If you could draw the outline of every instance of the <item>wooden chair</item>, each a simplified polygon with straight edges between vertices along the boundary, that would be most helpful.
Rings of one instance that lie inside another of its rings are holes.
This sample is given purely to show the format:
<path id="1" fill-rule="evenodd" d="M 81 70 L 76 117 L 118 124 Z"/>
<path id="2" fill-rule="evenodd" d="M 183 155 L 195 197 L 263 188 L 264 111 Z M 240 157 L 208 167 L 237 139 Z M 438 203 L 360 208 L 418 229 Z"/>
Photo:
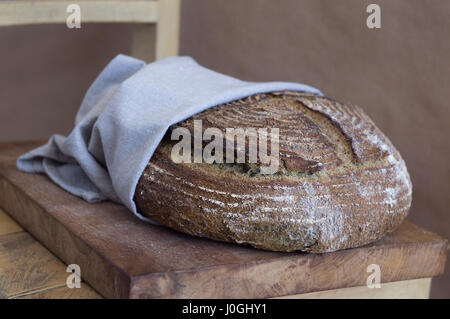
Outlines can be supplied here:
<path id="1" fill-rule="evenodd" d="M 441 237 L 425 231 L 409 222 L 405 222 L 398 231 L 377 243 L 356 249 L 314 256 L 303 254 L 293 255 L 289 258 L 275 254 L 264 258 L 252 257 L 255 252 L 236 253 L 230 264 L 217 266 L 203 265 L 193 257 L 183 262 L 181 269 L 176 260 L 168 260 L 177 264 L 179 276 L 169 275 L 133 274 L 131 270 L 137 267 L 123 267 L 123 257 L 118 265 L 110 262 L 113 258 L 104 258 L 117 253 L 112 246 L 100 244 L 92 238 L 81 239 L 81 235 L 67 227 L 72 219 L 64 218 L 55 207 L 73 207 L 67 204 L 67 194 L 41 176 L 22 174 L 15 168 L 15 158 L 38 144 L 28 143 L 0 143 L 0 298 L 100 298 L 98 294 L 85 283 L 81 289 L 67 289 L 66 284 L 66 265 L 46 249 L 30 235 L 29 231 L 69 265 L 75 256 L 85 267 L 81 276 L 89 281 L 104 297 L 131 297 L 130 285 L 142 280 L 144 286 L 157 282 L 165 293 L 185 297 L 183 287 L 188 286 L 189 296 L 208 298 L 220 296 L 237 297 L 243 290 L 249 297 L 282 296 L 286 298 L 428 298 L 432 277 L 442 274 L 444 270 L 447 242 Z M 69 14 L 66 9 L 73 2 L 81 7 L 81 24 L 95 22 L 134 23 L 131 55 L 149 61 L 178 54 L 180 0 L 118 0 L 114 1 L 98 0 L 88 1 L 32 0 L 0 1 L 0 26 L 49 23 L 65 23 Z M 383 289 L 367 289 L 365 265 L 375 262 L 383 265 Z M 107 216 L 111 209 L 116 209 L 111 215 L 113 226 L 124 224 L 120 209 L 109 203 L 96 205 L 96 211 Z M 175 244 L 181 240 L 181 236 L 171 240 L 175 249 L 181 250 L 185 247 L 200 248 L 207 256 L 214 248 L 205 242 L 197 241 L 192 246 Z M 240 289 L 229 289 L 229 275 L 238 273 L 242 284 Z M 283 269 L 287 273 L 280 277 L 284 282 L 276 282 L 269 270 L 275 268 Z M 141 234 L 140 225 L 129 215 L 132 220 L 127 228 L 130 233 Z M 297 286 L 289 284 L 290 277 L 304 276 L 304 284 Z M 259 281 L 258 290 L 252 291 L 247 284 L 253 280 Z M 48 190 L 55 196 L 46 202 Z M 99 276 L 89 269 L 101 269 Z M 111 238 L 117 235 L 112 232 L 104 232 Z M 9 217 L 6 212 L 19 222 L 21 226 Z M 209 276 L 202 286 L 203 276 Z M 37 187 L 32 183 L 41 183 L 42 187 Z M 102 239 L 101 243 L 115 241 Z M 193 280 L 190 285 L 184 285 L 189 280 Z M 241 258 L 242 265 L 235 264 Z M 269 278 L 266 284 L 261 278 Z M 86 216 L 95 216 L 87 211 Z M 133 293 L 145 292 L 138 289 Z M 28 185 L 34 185 L 30 191 Z"/>
<path id="2" fill-rule="evenodd" d="M 170 56 L 178 55 L 180 0 L 79 0 L 75 1 L 53 0 L 17 0 L 15 1 L 0 1 L 0 26 L 8 26 L 32 24 L 59 23 L 65 23 L 70 13 L 67 13 L 67 7 L 71 4 L 78 4 L 81 9 L 81 24 L 86 23 L 134 23 L 133 32 L 131 55 L 144 60 L 148 62 Z"/>

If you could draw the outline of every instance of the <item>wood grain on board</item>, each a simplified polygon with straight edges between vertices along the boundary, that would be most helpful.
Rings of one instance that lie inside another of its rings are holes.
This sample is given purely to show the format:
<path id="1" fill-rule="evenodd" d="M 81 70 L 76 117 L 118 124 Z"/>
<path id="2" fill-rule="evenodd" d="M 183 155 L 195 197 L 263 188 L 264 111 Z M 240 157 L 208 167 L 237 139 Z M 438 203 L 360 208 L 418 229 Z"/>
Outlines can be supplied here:
<path id="1" fill-rule="evenodd" d="M 14 298 L 15 299 L 101 299 L 102 297 L 95 292 L 92 288 L 85 284 L 78 288 L 74 288 L 70 289 L 65 286 L 55 288 L 41 291 L 34 293 L 25 294 Z"/>
<path id="2" fill-rule="evenodd" d="M 12 233 L 19 232 L 23 231 L 23 229 L 10 217 L 0 209 L 0 236 Z"/>
<path id="3" fill-rule="evenodd" d="M 188 236 L 163 227 L 155 226 L 140 221 L 122 206 L 109 202 L 90 204 L 69 194 L 54 184 L 44 175 L 20 173 L 15 166 L 17 156 L 39 145 L 37 142 L 0 144 L 0 205 L 41 242 L 66 263 L 80 265 L 83 279 L 104 296 L 112 298 L 173 298 L 177 297 L 194 298 L 266 298 L 365 285 L 368 276 L 367 265 L 380 264 L 382 282 L 388 282 L 437 276 L 443 273 L 447 248 L 447 241 L 435 234 L 426 231 L 408 221 L 404 222 L 397 231 L 372 244 L 359 248 L 323 254 L 287 253 L 268 252 L 247 247 Z"/>
<path id="4" fill-rule="evenodd" d="M 66 271 L 66 266 L 56 257 L 26 232 L 22 231 L 0 236 L 0 294 L 1 298 L 31 298 L 29 296 L 34 296 L 40 298 L 47 296 L 53 296 L 56 298 L 62 298 L 65 296 L 72 296 L 72 298 L 94 298 L 99 295 L 87 285 L 83 283 L 80 289 L 76 288 L 71 289 L 66 286 L 66 280 L 69 274 Z"/>
<path id="5" fill-rule="evenodd" d="M 35 298 L 71 298 L 92 299 L 101 297 L 96 292 L 85 283 L 81 283 L 81 288 L 68 288 L 66 284 L 66 279 L 70 274 L 66 272 L 66 265 L 59 260 L 44 247 L 26 232 L 10 217 L 0 208 L 0 298 L 26 299 Z"/>
<path id="6" fill-rule="evenodd" d="M 46 288 L 59 286 L 65 284 L 67 276 L 64 265 L 56 257 L 51 254 L 26 232 L 21 232 L 0 236 L 0 285 L 2 294 L 8 297 L 13 297 L 32 290 L 38 290 Z M 39 261 L 38 267 L 35 262 Z"/>

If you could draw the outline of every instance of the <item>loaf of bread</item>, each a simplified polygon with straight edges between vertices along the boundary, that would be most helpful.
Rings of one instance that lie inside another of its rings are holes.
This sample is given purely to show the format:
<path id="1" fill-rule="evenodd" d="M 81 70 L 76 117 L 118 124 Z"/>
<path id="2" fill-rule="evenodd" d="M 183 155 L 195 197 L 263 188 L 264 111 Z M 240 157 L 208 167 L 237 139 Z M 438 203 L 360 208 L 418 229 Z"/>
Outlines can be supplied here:
<path id="1" fill-rule="evenodd" d="M 140 213 L 163 225 L 188 234 L 221 241 L 248 244 L 257 248 L 276 251 L 301 251 L 319 253 L 361 246 L 377 240 L 397 227 L 407 215 L 411 202 L 412 186 L 405 164 L 398 151 L 365 113 L 357 106 L 343 104 L 325 97 L 293 92 L 278 92 L 267 94 L 259 94 L 237 101 L 214 107 L 196 115 L 176 126 L 193 130 L 193 120 L 202 120 L 204 130 L 211 126 L 223 130 L 227 128 L 257 128 L 270 127 L 279 128 L 279 171 L 273 175 L 261 174 L 259 164 L 191 163 L 174 163 L 171 157 L 171 149 L 174 143 L 170 138 L 170 133 L 163 139 L 143 173 L 136 188 L 134 199 Z"/>

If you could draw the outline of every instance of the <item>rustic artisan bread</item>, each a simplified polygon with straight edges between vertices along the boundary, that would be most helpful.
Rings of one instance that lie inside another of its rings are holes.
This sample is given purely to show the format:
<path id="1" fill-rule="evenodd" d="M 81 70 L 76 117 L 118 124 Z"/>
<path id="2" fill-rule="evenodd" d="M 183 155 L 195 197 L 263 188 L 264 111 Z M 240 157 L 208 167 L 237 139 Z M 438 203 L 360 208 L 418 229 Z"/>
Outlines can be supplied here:
<path id="1" fill-rule="evenodd" d="M 136 188 L 134 199 L 139 212 L 155 221 L 185 233 L 227 242 L 246 243 L 258 248 L 279 251 L 291 251 L 298 250 L 319 253 L 360 246 L 377 240 L 397 227 L 407 215 L 411 202 L 412 187 L 404 161 L 391 143 L 359 107 L 343 104 L 324 97 L 292 92 L 282 92 L 269 94 L 260 94 L 209 109 L 179 124 L 191 130 L 195 119 L 203 119 L 203 130 L 209 127 L 216 127 L 224 131 L 228 127 L 278 127 L 280 131 L 280 171 L 272 175 L 261 175 L 256 164 L 175 164 L 171 159 L 171 148 L 174 142 L 167 137 L 162 142 L 143 173 Z"/>

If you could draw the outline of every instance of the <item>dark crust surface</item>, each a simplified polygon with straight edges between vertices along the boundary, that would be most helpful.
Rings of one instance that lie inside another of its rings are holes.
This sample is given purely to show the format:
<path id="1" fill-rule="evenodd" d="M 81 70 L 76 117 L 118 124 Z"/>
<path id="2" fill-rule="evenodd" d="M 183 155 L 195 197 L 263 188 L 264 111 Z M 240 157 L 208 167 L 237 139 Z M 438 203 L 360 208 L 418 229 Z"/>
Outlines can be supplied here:
<path id="1" fill-rule="evenodd" d="M 171 158 L 172 141 L 168 138 L 162 141 L 143 173 L 136 188 L 134 199 L 139 212 L 157 222 L 179 231 L 193 235 L 222 241 L 248 244 L 261 249 L 280 251 L 293 251 L 298 250 L 319 253 L 360 246 L 377 240 L 397 227 L 407 215 L 411 202 L 412 185 L 403 159 L 391 143 L 359 107 L 343 104 L 324 97 L 293 92 L 279 92 L 270 94 L 260 94 L 209 109 L 177 125 L 193 131 L 193 120 L 202 120 L 203 131 L 210 127 L 218 128 L 223 131 L 227 128 L 256 128 L 275 127 L 280 129 L 280 165 L 278 173 L 271 175 L 261 175 L 257 164 L 252 165 L 240 164 L 174 163 Z"/>

